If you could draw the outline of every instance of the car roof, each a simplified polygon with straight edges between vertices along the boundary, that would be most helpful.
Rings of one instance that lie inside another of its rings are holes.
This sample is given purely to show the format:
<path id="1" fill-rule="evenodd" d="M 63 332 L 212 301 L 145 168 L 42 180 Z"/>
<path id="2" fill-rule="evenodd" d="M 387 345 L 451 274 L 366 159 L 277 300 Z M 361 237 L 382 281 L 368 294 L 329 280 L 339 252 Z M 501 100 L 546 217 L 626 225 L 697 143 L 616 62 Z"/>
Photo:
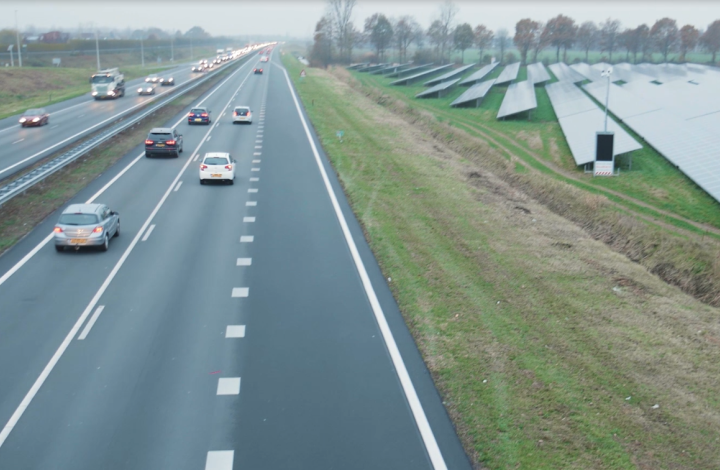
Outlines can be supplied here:
<path id="1" fill-rule="evenodd" d="M 250 107 L 249 106 L 243 105 L 238 105 L 237 107 L 236 105 L 234 109 L 248 109 L 249 111 Z"/>
<path id="2" fill-rule="evenodd" d="M 103 204 L 70 204 L 61 214 L 88 213 L 97 213 L 100 209 L 100 208 L 104 206 Z"/>
<path id="3" fill-rule="evenodd" d="M 204 158 L 210 158 L 221 157 L 230 158 L 230 157 L 229 153 L 223 152 L 211 152 L 205 154 Z"/>
<path id="4" fill-rule="evenodd" d="M 191 108 L 194 109 L 202 109 L 206 110 L 208 108 L 204 106 L 195 106 Z"/>
<path id="5" fill-rule="evenodd" d="M 173 129 L 171 128 L 154 128 L 149 132 L 152 133 L 172 133 Z"/>

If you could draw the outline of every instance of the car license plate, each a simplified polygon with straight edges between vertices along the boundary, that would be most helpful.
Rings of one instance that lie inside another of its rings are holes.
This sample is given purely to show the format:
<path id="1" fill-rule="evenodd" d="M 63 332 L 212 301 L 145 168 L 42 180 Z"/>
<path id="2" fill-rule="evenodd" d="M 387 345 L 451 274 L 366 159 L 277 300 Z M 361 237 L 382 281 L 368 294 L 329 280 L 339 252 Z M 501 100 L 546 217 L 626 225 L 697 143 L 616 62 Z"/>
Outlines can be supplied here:
<path id="1" fill-rule="evenodd" d="M 193 121 L 198 122 L 199 122 L 203 119 L 197 118 Z"/>
<path id="2" fill-rule="evenodd" d="M 162 144 L 160 143 L 155 145 L 158 147 L 164 147 L 165 145 L 166 144 Z"/>
<path id="3" fill-rule="evenodd" d="M 211 174 L 211 177 L 222 177 L 222 174 Z"/>
<path id="4" fill-rule="evenodd" d="M 81 245 L 85 244 L 87 240 L 85 239 L 71 239 L 70 242 L 72 244 Z"/>

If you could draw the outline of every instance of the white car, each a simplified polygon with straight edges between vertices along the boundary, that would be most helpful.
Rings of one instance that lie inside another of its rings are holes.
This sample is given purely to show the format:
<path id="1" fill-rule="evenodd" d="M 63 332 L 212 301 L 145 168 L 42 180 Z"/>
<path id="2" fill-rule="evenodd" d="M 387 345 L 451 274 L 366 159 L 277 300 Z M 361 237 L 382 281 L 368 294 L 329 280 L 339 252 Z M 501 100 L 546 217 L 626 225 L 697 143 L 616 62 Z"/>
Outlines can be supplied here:
<path id="1" fill-rule="evenodd" d="M 211 153 L 206 153 L 200 165 L 199 172 L 200 184 L 205 184 L 206 181 L 222 181 L 230 184 L 234 184 L 235 174 L 235 162 L 229 153 L 219 152 L 213 152 Z"/>
<path id="2" fill-rule="evenodd" d="M 252 124 L 252 113 L 250 108 L 246 106 L 236 106 L 233 111 L 233 115 L 232 120 L 233 124 L 238 123 L 245 123 Z"/>

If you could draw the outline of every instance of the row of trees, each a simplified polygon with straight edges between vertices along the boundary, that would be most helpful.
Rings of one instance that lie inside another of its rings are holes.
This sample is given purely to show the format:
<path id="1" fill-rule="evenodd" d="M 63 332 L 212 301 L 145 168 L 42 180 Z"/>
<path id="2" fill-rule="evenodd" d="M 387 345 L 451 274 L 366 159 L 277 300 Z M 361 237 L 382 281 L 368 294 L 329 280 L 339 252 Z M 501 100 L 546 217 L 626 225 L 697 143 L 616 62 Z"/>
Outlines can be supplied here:
<path id="1" fill-rule="evenodd" d="M 713 64 L 720 49 L 720 20 L 713 22 L 703 33 L 691 24 L 679 28 L 675 20 L 668 18 L 658 19 L 652 27 L 644 24 L 634 28 L 622 29 L 619 21 L 610 18 L 598 25 L 590 20 L 579 25 L 571 18 L 561 14 L 544 23 L 527 18 L 517 21 L 513 38 L 504 27 L 495 32 L 481 24 L 474 27 L 470 23 L 455 24 L 458 8 L 451 0 L 447 0 L 440 6 L 437 16 L 425 31 L 412 16 L 406 15 L 399 18 L 389 18 L 381 13 L 375 13 L 365 20 L 362 30 L 357 29 L 351 19 L 356 0 L 328 0 L 328 11 L 316 25 L 313 47 L 309 56 L 315 65 L 324 66 L 335 61 L 351 63 L 353 50 L 362 45 L 370 45 L 375 51 L 377 60 L 386 60 L 388 51 L 395 50 L 397 59 L 402 62 L 408 61 L 408 49 L 414 44 L 417 48 L 414 60 L 446 62 L 453 51 L 459 51 L 463 59 L 466 50 L 474 48 L 479 50 L 481 60 L 489 60 L 483 53 L 494 46 L 501 62 L 506 58 L 506 51 L 513 45 L 517 48 L 522 62 L 526 63 L 531 54 L 534 61 L 542 50 L 551 47 L 555 49 L 557 62 L 561 51 L 566 61 L 568 48 L 584 51 L 588 61 L 590 50 L 607 51 L 610 62 L 614 53 L 625 50 L 627 60 L 648 60 L 654 52 L 660 52 L 666 62 L 671 53 L 679 52 L 678 61 L 684 61 L 687 53 L 701 46 L 712 54 Z M 431 51 L 423 50 L 427 42 L 431 47 Z"/>

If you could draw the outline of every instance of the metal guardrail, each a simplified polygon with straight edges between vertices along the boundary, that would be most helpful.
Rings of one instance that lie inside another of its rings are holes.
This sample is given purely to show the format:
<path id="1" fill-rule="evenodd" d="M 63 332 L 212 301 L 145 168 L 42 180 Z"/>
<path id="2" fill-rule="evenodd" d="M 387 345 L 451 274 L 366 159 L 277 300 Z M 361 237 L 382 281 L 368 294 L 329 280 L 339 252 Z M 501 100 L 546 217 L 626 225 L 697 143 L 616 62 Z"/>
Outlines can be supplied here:
<path id="1" fill-rule="evenodd" d="M 119 122 L 62 154 L 23 175 L 4 186 L 0 187 L 0 206 L 17 196 L 101 144 L 134 125 L 170 102 L 190 91 L 221 72 L 226 67 L 223 67 L 206 75 L 204 78 L 185 84 L 181 90 L 172 92 L 158 103 L 150 108 L 126 121 Z M 253 54 L 251 52 L 239 58 L 240 62 Z"/>

